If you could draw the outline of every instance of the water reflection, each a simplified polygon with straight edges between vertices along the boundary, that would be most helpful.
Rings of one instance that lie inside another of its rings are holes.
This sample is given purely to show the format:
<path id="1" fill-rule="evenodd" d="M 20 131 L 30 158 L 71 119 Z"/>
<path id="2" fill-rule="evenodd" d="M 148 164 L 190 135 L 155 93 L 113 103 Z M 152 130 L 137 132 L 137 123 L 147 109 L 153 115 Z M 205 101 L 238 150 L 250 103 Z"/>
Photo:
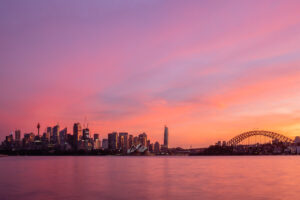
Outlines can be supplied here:
<path id="1" fill-rule="evenodd" d="M 299 157 L 294 156 L 236 157 L 125 157 L 110 156 L 106 157 L 8 157 L 0 159 L 0 200 L 23 199 L 72 199 L 76 200 L 83 199 L 142 199 L 146 200 L 161 199 L 267 199 L 298 199 L 300 188 L 298 182 L 300 175 L 298 168 L 300 161 Z"/>

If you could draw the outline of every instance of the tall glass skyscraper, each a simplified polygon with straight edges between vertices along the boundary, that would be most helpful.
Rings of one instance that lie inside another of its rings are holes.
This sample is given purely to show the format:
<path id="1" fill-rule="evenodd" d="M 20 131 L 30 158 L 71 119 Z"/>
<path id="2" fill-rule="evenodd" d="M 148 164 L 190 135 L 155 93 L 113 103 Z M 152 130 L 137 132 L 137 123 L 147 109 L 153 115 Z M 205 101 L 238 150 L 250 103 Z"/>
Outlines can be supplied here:
<path id="1" fill-rule="evenodd" d="M 165 126 L 164 133 L 164 147 L 167 148 L 168 148 L 169 141 L 168 136 L 169 136 L 168 132 L 168 128 L 169 127 Z"/>
<path id="2" fill-rule="evenodd" d="M 20 130 L 16 130 L 15 133 L 15 140 L 16 142 L 20 142 L 21 140 L 21 131 Z"/>
<path id="3" fill-rule="evenodd" d="M 118 138 L 118 134 L 117 132 L 113 132 L 113 133 L 108 134 L 108 148 L 111 150 L 115 150 L 117 149 L 118 141 L 117 142 Z"/>
<path id="4" fill-rule="evenodd" d="M 82 138 L 82 129 L 80 123 L 75 123 L 73 127 L 73 132 L 74 142 L 74 146 L 75 146 L 77 147 L 79 140 L 83 139 Z"/>
<path id="5" fill-rule="evenodd" d="M 57 125 L 53 127 L 52 130 L 53 136 L 53 140 L 54 144 L 60 144 L 59 131 L 59 125 Z"/>

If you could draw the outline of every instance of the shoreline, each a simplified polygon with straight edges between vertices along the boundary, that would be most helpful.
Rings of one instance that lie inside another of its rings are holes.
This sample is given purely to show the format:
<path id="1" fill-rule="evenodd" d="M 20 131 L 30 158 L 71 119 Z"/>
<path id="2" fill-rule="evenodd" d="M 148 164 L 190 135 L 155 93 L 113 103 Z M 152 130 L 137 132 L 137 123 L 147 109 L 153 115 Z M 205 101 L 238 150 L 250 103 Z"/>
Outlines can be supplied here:
<path id="1" fill-rule="evenodd" d="M 45 155 L 31 154 L 21 155 L 13 154 L 9 155 L 0 154 L 0 158 L 3 157 L 25 157 L 30 156 L 34 157 L 38 156 L 45 157 L 49 157 L 53 156 L 58 157 L 67 156 L 65 157 L 71 156 L 78 157 L 88 157 L 92 156 L 97 157 L 95 156 L 104 157 L 108 156 L 115 157 L 254 157 L 273 156 L 300 156 L 297 154 L 277 154 L 271 155 L 273 154 L 257 155 L 115 155 L 111 154 L 105 155 L 98 155 L 88 154 L 84 155 L 76 154 L 51 154 Z"/>

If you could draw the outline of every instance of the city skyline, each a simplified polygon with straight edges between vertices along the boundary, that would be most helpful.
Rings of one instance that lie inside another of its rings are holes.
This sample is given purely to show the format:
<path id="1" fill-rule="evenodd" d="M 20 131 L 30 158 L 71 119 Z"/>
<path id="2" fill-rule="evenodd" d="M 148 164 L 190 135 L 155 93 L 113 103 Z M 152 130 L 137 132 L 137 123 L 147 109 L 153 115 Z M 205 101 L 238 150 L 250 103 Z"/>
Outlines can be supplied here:
<path id="1" fill-rule="evenodd" d="M 36 128 L 30 129 L 32 131 L 25 131 L 21 128 L 17 128 L 13 130 L 12 130 L 5 135 L 3 141 L 8 136 L 13 135 L 14 139 L 15 137 L 16 132 L 18 133 L 19 137 L 24 137 L 25 134 L 29 134 L 33 133 L 35 136 L 39 136 L 42 137 L 44 133 L 45 134 L 51 134 L 57 137 L 58 137 L 60 130 L 65 130 L 66 134 L 70 134 L 75 137 L 73 138 L 76 140 L 75 138 L 78 140 L 84 137 L 84 131 L 86 130 L 90 130 L 88 123 L 73 122 L 73 123 L 72 127 L 62 126 L 58 123 L 50 125 L 49 124 L 44 126 L 40 125 L 43 124 L 39 122 L 38 121 L 37 126 L 31 126 Z M 133 135 L 137 135 L 146 132 L 142 130 L 130 132 L 125 130 L 120 131 L 120 130 L 111 129 L 114 131 L 106 132 L 101 132 L 93 130 L 87 134 L 91 137 L 91 136 L 95 134 L 98 135 L 99 139 L 107 139 L 109 134 L 112 133 L 127 133 Z M 168 127 L 165 125 L 162 129 L 161 127 L 162 136 L 161 145 L 165 145 L 166 147 L 170 146 L 164 141 L 169 141 L 168 136 Z M 54 131 L 55 133 L 54 132 L 53 134 L 53 129 L 57 129 L 57 131 Z M 167 131 L 167 139 L 165 139 L 166 137 L 166 129 Z M 44 128 L 41 130 L 39 129 Z"/>
<path id="2" fill-rule="evenodd" d="M 300 155 L 300 136 L 296 136 L 295 138 L 291 138 L 276 132 L 261 130 L 249 131 L 242 133 L 227 141 L 219 141 L 204 148 L 195 148 L 169 147 L 169 130 L 167 126 L 164 126 L 163 137 L 163 142 L 151 140 L 145 132 L 140 133 L 136 135 L 126 132 L 114 132 L 108 133 L 106 137 L 90 130 L 87 125 L 82 125 L 76 121 L 73 126 L 73 133 L 69 132 L 67 127 L 62 129 L 58 124 L 54 126 L 48 126 L 42 134 L 40 134 L 40 123 L 37 124 L 37 134 L 33 132 L 21 134 L 21 130 L 17 130 L 6 136 L 5 140 L 0 143 L 0 154 L 17 155 L 96 155 L 141 156 L 189 156 L 238 155 Z"/>
<path id="3" fill-rule="evenodd" d="M 73 131 L 68 131 L 67 127 L 63 128 L 59 126 L 59 124 L 52 126 L 47 126 L 44 132 L 40 133 L 41 123 L 36 124 L 37 132 L 30 132 L 28 133 L 24 132 L 22 138 L 22 132 L 19 128 L 6 136 L 4 141 L 0 141 L 0 148 L 1 152 L 6 152 L 10 154 L 25 155 L 27 154 L 32 155 L 36 154 L 45 155 L 147 155 L 145 156 L 155 155 L 187 154 L 187 151 L 179 147 L 175 148 L 170 148 L 168 141 L 169 141 L 169 134 L 167 125 L 164 128 L 164 142 L 154 141 L 144 132 L 135 135 L 127 132 L 115 132 L 108 133 L 104 136 L 89 129 L 87 124 L 82 126 L 78 121 L 73 124 Z"/>
<path id="4" fill-rule="evenodd" d="M 162 127 L 167 123 L 173 136 L 168 145 L 174 147 L 205 147 L 220 140 L 228 140 L 243 132 L 256 129 L 269 130 L 281 133 L 292 138 L 300 134 L 300 97 L 299 93 L 300 85 L 300 25 L 299 1 L 263 1 L 230 1 L 222 2 L 212 1 L 208 2 L 196 1 L 183 2 L 179 1 L 166 2 L 156 1 L 105 2 L 89 1 L 84 3 L 80 1 L 39 1 L 35 2 L 9 1 L 0 1 L 0 52 L 1 56 L 0 63 L 0 140 L 3 141 L 10 132 L 20 128 L 23 132 L 36 132 L 36 123 L 41 122 L 40 132 L 44 132 L 45 124 L 59 125 L 72 129 L 74 121 L 87 122 L 90 128 L 101 135 L 115 131 L 136 133 L 145 132 L 151 134 L 151 138 L 156 141 L 163 141 Z"/>

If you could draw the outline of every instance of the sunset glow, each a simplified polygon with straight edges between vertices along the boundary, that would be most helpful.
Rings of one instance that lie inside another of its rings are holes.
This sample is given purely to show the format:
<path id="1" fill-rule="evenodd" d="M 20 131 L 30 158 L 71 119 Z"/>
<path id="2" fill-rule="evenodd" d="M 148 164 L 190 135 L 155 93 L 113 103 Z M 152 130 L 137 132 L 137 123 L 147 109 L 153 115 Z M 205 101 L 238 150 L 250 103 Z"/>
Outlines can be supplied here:
<path id="1" fill-rule="evenodd" d="M 201 147 L 210 145 L 219 140 L 228 140 L 242 132 L 256 129 L 271 130 L 293 138 L 300 135 L 300 1 L 161 1 L 157 0 L 115 1 L 15 1 L 5 0 L 0 3 L 0 140 L 16 129 L 22 129 L 22 135 L 26 132 L 36 132 L 36 125 L 39 121 L 43 132 L 47 126 L 59 124 L 61 128 L 68 127 L 71 133 L 73 122 L 87 123 L 92 133 L 100 133 L 101 138 L 111 131 L 127 131 L 134 134 L 146 132 L 152 140 L 163 141 L 164 125 L 169 126 L 170 147 Z"/>

